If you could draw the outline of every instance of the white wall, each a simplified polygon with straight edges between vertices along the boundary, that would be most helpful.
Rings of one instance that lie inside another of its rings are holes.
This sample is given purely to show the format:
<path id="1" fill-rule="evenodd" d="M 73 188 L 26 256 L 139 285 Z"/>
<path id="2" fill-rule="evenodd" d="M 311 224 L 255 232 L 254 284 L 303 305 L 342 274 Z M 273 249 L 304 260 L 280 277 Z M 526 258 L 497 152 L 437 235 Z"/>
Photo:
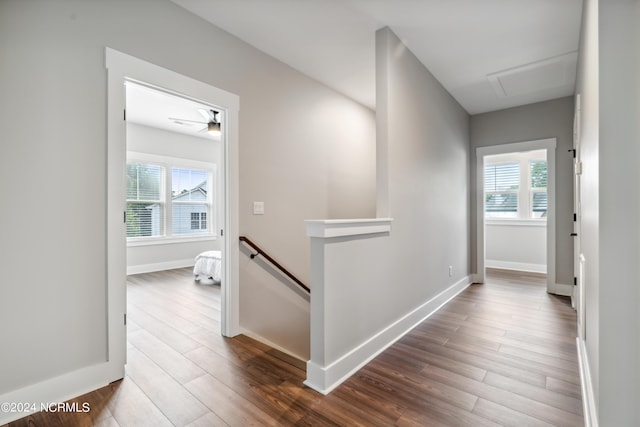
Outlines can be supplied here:
<path id="1" fill-rule="evenodd" d="M 576 93 L 581 95 L 581 158 L 583 171 L 581 181 L 582 224 L 581 249 L 585 259 L 583 282 L 584 281 L 586 304 L 586 337 L 585 342 L 588 367 L 590 372 L 595 402 L 597 406 L 599 386 L 599 352 L 600 342 L 599 319 L 600 314 L 599 305 L 599 267 L 600 261 L 599 204 L 599 128 L 600 124 L 599 111 L 599 91 L 598 0 L 584 0 L 578 68 L 577 73 Z"/>
<path id="2" fill-rule="evenodd" d="M 0 175 L 5 183 L 13 183 L 20 191 L 11 192 L 14 202 L 23 209 L 0 209 L 1 262 L 0 332 L 3 338 L 0 356 L 0 394 L 102 362 L 106 357 L 106 123 L 107 75 L 104 58 L 106 46 L 240 95 L 240 232 L 248 233 L 303 277 L 307 271 L 309 250 L 302 219 L 311 217 L 371 215 L 374 209 L 374 116 L 371 111 L 303 75 L 166 0 L 102 1 L 56 0 L 0 1 L 0 94 Z M 246 262 L 239 275 L 244 296 L 271 279 L 270 273 Z M 251 200 L 265 200 L 268 214 L 254 218 L 250 212 Z M 33 250 L 43 254 L 34 270 Z M 239 319 L 246 328 L 253 325 L 244 318 Z M 287 311 L 282 306 L 280 312 L 265 315 L 279 316 Z"/>
<path id="3" fill-rule="evenodd" d="M 557 145 L 556 154 L 556 283 L 565 284 L 573 284 L 573 242 L 570 234 L 573 230 L 573 159 L 568 150 L 573 147 L 573 100 L 571 96 L 559 99 L 471 116 L 470 133 L 472 152 L 471 171 L 471 188 L 476 189 L 476 170 L 475 148 L 480 147 L 550 138 L 556 138 Z M 472 220 L 471 225 L 472 246 L 471 265 L 472 272 L 476 270 L 476 223 Z M 471 217 L 476 218 L 476 191 L 471 192 Z"/>
<path id="4" fill-rule="evenodd" d="M 499 222 L 487 222 L 485 226 L 485 254 L 487 267 L 501 268 L 546 273 L 546 223 L 528 224 Z"/>
<path id="5" fill-rule="evenodd" d="M 127 127 L 127 149 L 134 152 L 152 154 L 215 164 L 217 175 L 214 179 L 216 186 L 214 194 L 219 196 L 213 204 L 218 208 L 222 202 L 222 181 L 221 146 L 220 142 L 195 137 L 128 122 Z M 221 249 L 219 240 L 214 238 L 203 241 L 149 244 L 141 245 L 127 245 L 127 266 L 128 274 L 132 274 L 174 268 L 193 266 L 195 261 L 195 256 L 204 251 Z M 218 225 L 221 224 L 220 212 L 217 212 Z"/>
<path id="6" fill-rule="evenodd" d="M 640 202 L 638 162 L 640 158 L 640 95 L 640 26 L 640 4 L 636 1 L 600 2 L 596 0 L 586 0 L 584 7 L 576 92 L 581 95 L 582 116 L 581 125 L 583 170 L 582 177 L 582 251 L 585 257 L 586 340 L 579 343 L 587 357 L 587 368 L 594 396 L 593 403 L 599 426 L 640 425 L 640 290 L 638 286 L 640 250 Z"/>
<path id="7" fill-rule="evenodd" d="M 599 1 L 599 134 L 598 155 L 599 253 L 600 260 L 599 269 L 599 362 L 598 409 L 600 425 L 640 425 L 640 287 L 637 282 L 640 275 L 640 189 L 640 172 L 638 165 L 640 158 L 640 27 L 640 1 Z"/>

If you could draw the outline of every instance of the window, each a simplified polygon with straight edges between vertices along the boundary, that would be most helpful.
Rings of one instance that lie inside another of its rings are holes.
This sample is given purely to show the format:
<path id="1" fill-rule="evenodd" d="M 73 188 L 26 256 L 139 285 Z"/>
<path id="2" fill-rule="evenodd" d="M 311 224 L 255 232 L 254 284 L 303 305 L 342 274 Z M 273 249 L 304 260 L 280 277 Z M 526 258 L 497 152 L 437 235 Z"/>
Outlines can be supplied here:
<path id="1" fill-rule="evenodd" d="M 127 237 L 141 237 L 162 236 L 164 232 L 164 221 L 163 182 L 164 168 L 158 165 L 135 163 L 127 163 L 126 190 L 126 227 Z"/>
<path id="2" fill-rule="evenodd" d="M 183 168 L 172 168 L 172 226 L 173 234 L 178 235 L 207 233 L 208 229 L 207 224 L 207 213 L 210 208 L 209 204 L 208 191 L 209 172 Z"/>
<path id="3" fill-rule="evenodd" d="M 518 201 L 520 178 L 520 174 L 519 163 L 504 163 L 506 164 L 488 165 L 485 168 L 485 192 L 486 216 L 493 218 L 516 218 L 518 215 Z"/>
<path id="4" fill-rule="evenodd" d="M 528 162 L 530 166 L 531 186 L 531 217 L 536 218 L 541 218 L 546 217 L 547 213 L 547 160 L 536 160 Z"/>
<path id="5" fill-rule="evenodd" d="M 215 165 L 213 164 L 135 153 L 128 153 L 143 160 L 129 160 L 127 164 L 127 190 L 126 228 L 128 241 L 142 244 L 146 241 L 153 242 L 166 239 L 192 237 L 211 237 L 215 228 L 213 221 L 213 199 L 210 188 L 215 188 L 211 182 L 215 174 Z M 193 167 L 189 164 L 200 165 Z"/>
<path id="6" fill-rule="evenodd" d="M 485 157 L 484 185 L 485 193 L 485 219 L 545 219 L 547 214 L 547 163 L 545 150 L 537 150 L 529 152 L 504 154 Z"/>
<path id="7" fill-rule="evenodd" d="M 191 214 L 191 229 L 194 230 L 202 229 L 206 229 L 206 212 L 201 213 L 193 212 Z"/>

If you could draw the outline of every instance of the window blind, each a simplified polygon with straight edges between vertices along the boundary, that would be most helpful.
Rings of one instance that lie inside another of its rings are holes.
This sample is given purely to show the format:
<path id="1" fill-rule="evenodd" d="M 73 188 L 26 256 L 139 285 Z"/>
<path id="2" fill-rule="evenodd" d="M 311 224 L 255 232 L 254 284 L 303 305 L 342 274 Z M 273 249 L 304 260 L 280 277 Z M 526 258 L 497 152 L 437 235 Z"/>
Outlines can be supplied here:
<path id="1" fill-rule="evenodd" d="M 518 210 L 518 192 L 520 185 L 520 170 L 519 163 L 504 163 L 506 164 L 485 165 L 485 211 L 489 217 L 516 217 Z"/>
<path id="2" fill-rule="evenodd" d="M 508 163 L 504 164 L 490 165 L 485 166 L 485 192 L 496 192 L 508 190 L 513 190 L 517 191 L 519 189 L 520 179 L 520 172 L 519 163 Z"/>
<path id="3" fill-rule="evenodd" d="M 126 179 L 126 229 L 127 237 L 163 236 L 164 213 L 162 196 L 163 192 L 163 180 L 164 168 L 156 165 L 135 163 L 128 163 L 126 170 L 127 174 Z"/>

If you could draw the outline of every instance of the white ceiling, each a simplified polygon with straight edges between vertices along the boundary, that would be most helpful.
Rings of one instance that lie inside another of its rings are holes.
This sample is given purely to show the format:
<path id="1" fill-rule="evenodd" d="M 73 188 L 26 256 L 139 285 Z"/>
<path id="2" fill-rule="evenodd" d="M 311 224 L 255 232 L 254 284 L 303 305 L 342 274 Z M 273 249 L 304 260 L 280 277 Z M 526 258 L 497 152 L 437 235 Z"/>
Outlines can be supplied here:
<path id="1" fill-rule="evenodd" d="M 214 108 L 203 103 L 140 84 L 132 82 L 126 82 L 126 109 L 127 121 L 138 124 L 210 140 L 220 140 L 220 137 L 213 137 L 206 132 L 206 121 L 204 116 L 197 110 L 201 109 L 208 110 Z M 222 111 L 216 118 L 223 123 Z M 205 123 L 191 123 L 196 121 Z"/>
<path id="2" fill-rule="evenodd" d="M 578 48 L 582 0 L 171 0 L 177 4 L 307 75 L 370 107 L 375 108 L 375 31 L 386 26 L 392 30 L 471 115 L 571 95 L 574 89 L 576 52 Z"/>

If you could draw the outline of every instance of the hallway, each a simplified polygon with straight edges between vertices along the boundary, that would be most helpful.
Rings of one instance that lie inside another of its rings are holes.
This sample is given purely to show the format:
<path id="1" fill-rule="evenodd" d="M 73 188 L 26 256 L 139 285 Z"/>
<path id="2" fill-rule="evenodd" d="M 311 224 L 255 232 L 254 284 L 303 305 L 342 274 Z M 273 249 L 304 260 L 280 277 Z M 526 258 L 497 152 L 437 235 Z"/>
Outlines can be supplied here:
<path id="1" fill-rule="evenodd" d="M 505 426 L 582 426 L 583 422 L 575 341 L 575 314 L 567 298 L 547 295 L 542 275 L 488 270 L 488 284 L 471 286 L 350 378 L 328 396 L 323 396 L 303 386 L 305 364 L 243 336 L 225 340 L 218 333 L 219 286 L 195 286 L 188 268 L 129 277 L 129 338 L 127 375 L 124 380 L 75 399 L 80 405 L 87 401 L 92 409 L 87 413 L 41 413 L 13 422 L 10 426 L 98 425 L 105 426 L 147 425 L 151 426 L 286 425 Z"/>

